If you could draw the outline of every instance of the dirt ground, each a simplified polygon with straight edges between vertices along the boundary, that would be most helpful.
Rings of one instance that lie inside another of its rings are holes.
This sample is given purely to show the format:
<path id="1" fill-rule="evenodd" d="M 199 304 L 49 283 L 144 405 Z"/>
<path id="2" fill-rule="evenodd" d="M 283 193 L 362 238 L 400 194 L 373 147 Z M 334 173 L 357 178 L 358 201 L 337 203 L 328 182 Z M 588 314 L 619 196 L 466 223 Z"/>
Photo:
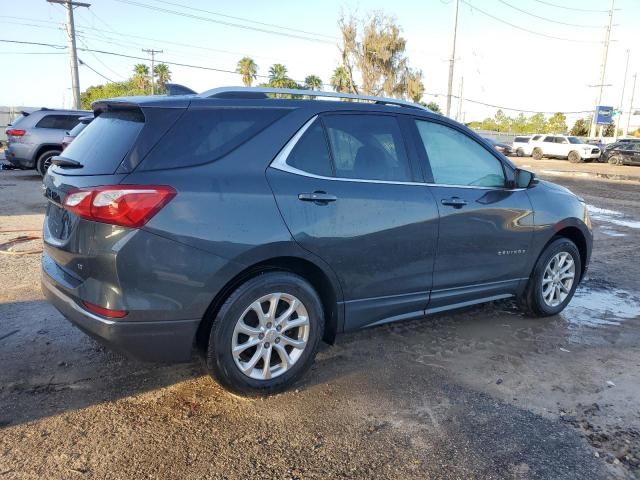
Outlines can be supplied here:
<path id="1" fill-rule="evenodd" d="M 511 302 L 501 302 L 411 322 L 399 323 L 342 335 L 334 346 L 324 346 L 314 367 L 292 391 L 264 399 L 243 399 L 225 392 L 207 376 L 199 360 L 176 366 L 141 364 L 104 349 L 72 326 L 41 298 L 39 255 L 0 255 L 0 479 L 189 478 L 377 478 L 640 479 L 640 253 L 640 167 L 614 167 L 599 164 L 573 165 L 565 161 L 522 158 L 514 161 L 574 190 L 592 207 L 595 236 L 594 253 L 589 273 L 569 307 L 560 315 L 542 320 L 523 317 Z M 29 172 L 0 172 L 0 243 L 36 232 L 10 230 L 40 229 L 44 206 L 39 177 Z M 14 250 L 39 248 L 39 240 L 14 245 Z"/>

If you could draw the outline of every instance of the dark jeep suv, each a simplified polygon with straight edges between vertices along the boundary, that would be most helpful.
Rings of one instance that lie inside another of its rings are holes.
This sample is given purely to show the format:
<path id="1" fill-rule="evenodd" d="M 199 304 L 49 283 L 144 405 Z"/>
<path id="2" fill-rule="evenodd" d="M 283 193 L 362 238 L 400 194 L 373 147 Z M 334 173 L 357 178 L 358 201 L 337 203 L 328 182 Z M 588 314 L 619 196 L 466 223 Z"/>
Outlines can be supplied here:
<path id="1" fill-rule="evenodd" d="M 515 296 L 529 313 L 540 316 L 557 314 L 568 304 L 588 265 L 592 242 L 590 220 L 584 202 L 564 188 L 535 178 L 531 173 L 520 170 L 468 128 L 418 106 L 398 100 L 320 92 L 261 89 L 222 88 L 197 95 L 111 99 L 94 103 L 95 120 L 54 162 L 44 180 L 48 205 L 44 226 L 43 289 L 47 298 L 78 327 L 114 348 L 146 360 L 188 361 L 194 345 L 204 352 L 210 373 L 228 388 L 241 393 L 269 393 L 288 387 L 311 365 L 321 340 L 332 342 L 337 333 Z"/>

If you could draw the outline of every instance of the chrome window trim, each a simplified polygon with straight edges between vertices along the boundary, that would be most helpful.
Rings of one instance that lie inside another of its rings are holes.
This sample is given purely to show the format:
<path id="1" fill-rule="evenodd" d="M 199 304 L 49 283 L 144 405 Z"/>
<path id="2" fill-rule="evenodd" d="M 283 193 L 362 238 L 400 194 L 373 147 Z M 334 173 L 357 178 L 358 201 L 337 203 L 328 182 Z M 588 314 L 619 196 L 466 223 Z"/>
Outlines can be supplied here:
<path id="1" fill-rule="evenodd" d="M 288 164 L 287 160 L 293 149 L 297 143 L 304 134 L 317 119 L 319 115 L 315 115 L 305 123 L 287 143 L 273 160 L 269 167 L 285 172 L 316 179 L 323 180 L 347 182 L 380 184 L 403 185 L 426 186 L 449 187 L 482 190 L 499 190 L 518 191 L 525 190 L 524 188 L 508 189 L 504 187 L 490 187 L 431 183 L 421 182 L 391 181 L 367 179 L 346 178 L 321 176 L 298 169 Z"/>

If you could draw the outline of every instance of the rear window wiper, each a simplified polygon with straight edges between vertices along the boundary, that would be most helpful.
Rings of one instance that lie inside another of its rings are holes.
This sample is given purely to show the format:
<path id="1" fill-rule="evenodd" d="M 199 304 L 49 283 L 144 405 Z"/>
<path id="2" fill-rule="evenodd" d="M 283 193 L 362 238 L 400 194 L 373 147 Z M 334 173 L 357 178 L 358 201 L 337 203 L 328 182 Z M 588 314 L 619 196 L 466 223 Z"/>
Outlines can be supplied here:
<path id="1" fill-rule="evenodd" d="M 64 168 L 82 168 L 84 165 L 78 161 L 61 156 L 53 156 L 52 159 L 52 164 Z"/>

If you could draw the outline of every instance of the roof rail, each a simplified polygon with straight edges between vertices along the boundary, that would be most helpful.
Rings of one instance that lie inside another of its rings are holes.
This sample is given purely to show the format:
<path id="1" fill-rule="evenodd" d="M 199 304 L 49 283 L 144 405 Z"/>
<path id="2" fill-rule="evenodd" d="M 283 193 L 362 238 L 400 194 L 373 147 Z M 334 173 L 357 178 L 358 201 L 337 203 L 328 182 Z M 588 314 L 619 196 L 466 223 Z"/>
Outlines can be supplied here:
<path id="1" fill-rule="evenodd" d="M 268 98 L 267 94 L 286 94 L 317 98 L 317 97 L 328 98 L 347 99 L 361 101 L 367 101 L 379 104 L 391 105 L 418 109 L 430 111 L 429 109 L 418 104 L 403 100 L 391 98 L 361 95 L 346 93 L 321 91 L 315 90 L 293 89 L 262 87 L 219 87 L 203 92 L 197 96 L 204 98 Z"/>

